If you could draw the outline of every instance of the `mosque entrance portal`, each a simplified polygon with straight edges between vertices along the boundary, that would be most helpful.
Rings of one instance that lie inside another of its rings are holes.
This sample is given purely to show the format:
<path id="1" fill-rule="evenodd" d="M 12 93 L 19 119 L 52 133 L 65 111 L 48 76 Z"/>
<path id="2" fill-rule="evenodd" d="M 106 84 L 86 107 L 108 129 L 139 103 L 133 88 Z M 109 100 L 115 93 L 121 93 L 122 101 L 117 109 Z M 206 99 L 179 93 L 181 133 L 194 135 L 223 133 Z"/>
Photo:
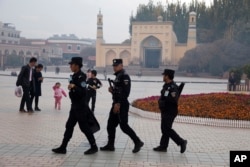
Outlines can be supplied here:
<path id="1" fill-rule="evenodd" d="M 161 49 L 145 49 L 144 62 L 144 66 L 147 68 L 159 68 L 161 55 Z"/>

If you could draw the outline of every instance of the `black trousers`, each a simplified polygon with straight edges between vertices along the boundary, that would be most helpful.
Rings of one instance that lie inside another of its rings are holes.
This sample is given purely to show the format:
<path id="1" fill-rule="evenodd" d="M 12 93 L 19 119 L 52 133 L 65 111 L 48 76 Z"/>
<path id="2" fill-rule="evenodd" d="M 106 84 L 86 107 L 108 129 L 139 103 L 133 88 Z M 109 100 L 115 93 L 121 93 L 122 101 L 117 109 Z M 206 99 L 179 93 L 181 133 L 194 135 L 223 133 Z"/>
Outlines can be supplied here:
<path id="1" fill-rule="evenodd" d="M 24 110 L 25 102 L 26 104 L 27 111 L 28 110 L 32 110 L 31 101 L 30 93 L 32 88 L 33 87 L 23 86 L 22 85 L 23 93 L 23 94 L 20 105 L 20 110 Z"/>
<path id="2" fill-rule="evenodd" d="M 112 107 L 110 111 L 109 116 L 107 128 L 109 144 L 113 144 L 114 145 L 116 131 L 116 127 L 120 124 L 120 127 L 122 131 L 126 134 L 132 139 L 134 143 L 137 143 L 141 141 L 134 131 L 128 124 L 128 115 L 129 107 L 129 103 L 128 101 L 126 102 L 121 103 L 120 108 L 120 113 L 115 113 L 113 112 L 113 108 L 114 104 L 112 104 Z"/>
<path id="3" fill-rule="evenodd" d="M 87 94 L 87 104 L 89 104 L 91 98 L 91 110 L 93 113 L 95 109 L 96 97 L 96 91 L 92 92 L 94 91 L 88 91 Z"/>
<path id="4" fill-rule="evenodd" d="M 177 115 L 177 113 L 172 115 L 168 113 L 167 114 L 167 110 L 166 112 L 161 112 L 161 126 L 162 136 L 160 142 L 160 146 L 165 147 L 167 148 L 169 144 L 169 138 L 170 138 L 178 145 L 182 144 L 183 143 L 183 139 L 172 129 L 172 127 L 174 120 Z"/>
<path id="5" fill-rule="evenodd" d="M 65 143 L 67 144 L 71 138 L 73 134 L 74 128 L 76 124 L 77 122 L 79 126 L 81 131 L 84 133 L 88 140 L 91 146 L 95 145 L 95 139 L 93 134 L 87 122 L 87 110 L 81 109 L 79 109 L 71 107 L 70 114 L 69 112 L 69 117 L 66 123 L 66 129 L 64 135 L 63 143 Z"/>
<path id="6" fill-rule="evenodd" d="M 34 97 L 35 99 L 35 108 L 38 108 L 39 98 L 39 96 L 35 95 L 31 95 L 31 107 L 32 105 Z"/>

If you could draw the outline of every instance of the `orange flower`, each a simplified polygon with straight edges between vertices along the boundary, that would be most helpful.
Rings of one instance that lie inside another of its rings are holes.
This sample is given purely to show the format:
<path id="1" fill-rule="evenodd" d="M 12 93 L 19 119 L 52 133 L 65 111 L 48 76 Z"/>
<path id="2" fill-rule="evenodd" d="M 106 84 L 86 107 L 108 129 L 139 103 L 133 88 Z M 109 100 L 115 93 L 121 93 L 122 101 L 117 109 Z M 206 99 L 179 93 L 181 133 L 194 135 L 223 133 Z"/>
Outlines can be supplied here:
<path id="1" fill-rule="evenodd" d="M 213 118 L 223 119 L 240 120 L 250 120 L 250 95 L 241 94 L 219 93 L 211 93 L 207 94 L 187 95 L 182 95 L 179 100 L 179 115 L 190 116 L 200 117 Z M 156 112 L 160 112 L 158 106 L 158 102 L 159 96 L 153 96 L 142 99 L 138 99 L 133 102 L 131 106 L 147 111 Z"/>

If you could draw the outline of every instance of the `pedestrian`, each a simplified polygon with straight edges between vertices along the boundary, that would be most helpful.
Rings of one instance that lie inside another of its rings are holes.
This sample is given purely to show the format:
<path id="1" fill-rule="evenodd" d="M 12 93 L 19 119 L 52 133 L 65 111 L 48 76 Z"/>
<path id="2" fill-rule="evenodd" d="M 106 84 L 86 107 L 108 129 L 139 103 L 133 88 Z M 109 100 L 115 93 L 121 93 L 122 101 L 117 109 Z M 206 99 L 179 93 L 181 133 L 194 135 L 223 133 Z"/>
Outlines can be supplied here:
<path id="1" fill-rule="evenodd" d="M 58 74 L 59 74 L 60 70 L 61 69 L 57 66 L 55 69 L 55 73 Z"/>
<path id="2" fill-rule="evenodd" d="M 31 107 L 32 105 L 34 97 L 35 99 L 35 111 L 41 111 L 41 110 L 38 106 L 39 100 L 39 96 L 41 96 L 42 95 L 41 90 L 41 84 L 43 81 L 43 79 L 41 71 L 43 70 L 43 66 L 42 64 L 38 64 L 35 68 L 34 73 L 34 83 L 33 81 L 34 85 L 34 92 L 32 92 L 31 97 Z"/>
<path id="3" fill-rule="evenodd" d="M 23 91 L 23 95 L 21 101 L 19 111 L 22 112 L 26 112 L 26 110 L 24 108 L 26 102 L 26 107 L 28 112 L 34 112 L 31 105 L 31 100 L 30 95 L 33 90 L 33 75 L 34 71 L 33 68 L 36 64 L 37 60 L 35 57 L 31 57 L 29 61 L 29 64 L 22 66 L 21 70 L 17 78 L 16 85 L 17 86 L 22 86 Z"/>
<path id="4" fill-rule="evenodd" d="M 231 72 L 229 76 L 228 83 L 229 81 L 229 91 L 235 91 L 236 89 L 236 80 L 234 74 L 234 72 Z"/>
<path id="5" fill-rule="evenodd" d="M 88 84 L 87 91 L 87 104 L 89 104 L 91 98 L 91 110 L 94 114 L 96 99 L 96 93 L 97 89 L 98 89 L 103 86 L 102 85 L 101 81 L 97 78 L 96 79 L 97 72 L 96 70 L 92 70 L 91 72 L 91 76 L 87 81 L 87 86 Z"/>
<path id="6" fill-rule="evenodd" d="M 69 84 L 68 86 L 69 92 L 69 96 L 71 100 L 71 107 L 68 120 L 67 119 L 65 134 L 64 132 L 64 137 L 62 143 L 59 148 L 52 149 L 53 152 L 60 154 L 64 154 L 67 152 L 66 148 L 68 143 L 71 138 L 73 133 L 74 127 L 78 121 L 79 126 L 81 130 L 86 136 L 91 146 L 92 147 L 83 153 L 86 154 L 93 154 L 97 152 L 98 150 L 93 133 L 88 123 L 88 118 L 89 118 L 88 114 L 92 114 L 87 104 L 86 103 L 86 74 L 81 71 L 82 63 L 82 58 L 80 57 L 73 57 L 69 63 L 70 65 L 71 71 L 73 72 L 72 79 Z"/>
<path id="7" fill-rule="evenodd" d="M 93 70 L 89 69 L 87 71 L 87 79 L 86 79 L 88 82 L 89 78 L 91 78 L 91 71 Z"/>
<path id="8" fill-rule="evenodd" d="M 56 82 L 54 86 L 52 87 L 54 91 L 55 105 L 55 109 L 56 109 L 60 110 L 61 108 L 61 102 L 62 96 L 68 97 L 67 96 L 65 92 L 61 87 L 61 83 L 60 82 Z"/>
<path id="9" fill-rule="evenodd" d="M 130 77 L 125 71 L 123 68 L 123 63 L 122 59 L 113 59 L 113 69 L 115 73 L 114 74 L 116 77 L 114 81 L 113 82 L 113 86 L 109 86 L 109 91 L 112 95 L 113 102 L 112 105 L 109 115 L 107 126 L 108 138 L 108 142 L 105 146 L 100 148 L 103 151 L 114 151 L 115 149 L 114 145 L 115 139 L 116 128 L 119 124 L 122 131 L 126 134 L 133 140 L 134 144 L 134 148 L 131 152 L 135 153 L 139 152 L 141 148 L 144 144 L 136 134 L 132 128 L 128 125 L 128 116 L 129 106 L 128 97 L 130 93 L 131 86 L 131 82 Z"/>
<path id="10" fill-rule="evenodd" d="M 161 126 L 162 136 L 160 141 L 160 145 L 157 147 L 153 148 L 154 151 L 165 152 L 167 151 L 167 148 L 169 144 L 169 139 L 171 138 L 179 147 L 180 145 L 180 152 L 183 153 L 185 152 L 187 143 L 187 140 L 182 139 L 172 128 L 172 127 L 174 120 L 178 113 L 178 101 L 180 94 L 178 87 L 174 81 L 173 80 L 175 71 L 170 69 L 165 69 L 163 73 L 162 72 L 163 77 L 163 81 L 165 82 L 161 91 L 161 95 L 158 102 L 160 110 L 161 110 Z"/>

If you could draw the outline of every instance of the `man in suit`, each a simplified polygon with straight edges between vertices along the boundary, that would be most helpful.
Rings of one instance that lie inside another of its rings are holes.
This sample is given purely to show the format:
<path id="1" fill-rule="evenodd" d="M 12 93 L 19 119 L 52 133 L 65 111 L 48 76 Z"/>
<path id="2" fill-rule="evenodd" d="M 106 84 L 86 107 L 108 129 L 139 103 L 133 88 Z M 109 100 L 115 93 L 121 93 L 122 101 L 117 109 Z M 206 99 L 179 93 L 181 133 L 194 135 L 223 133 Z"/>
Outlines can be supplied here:
<path id="1" fill-rule="evenodd" d="M 26 110 L 24 108 L 26 102 L 27 111 L 29 112 L 33 112 L 33 110 L 31 104 L 31 99 L 30 95 L 33 90 L 33 77 L 34 71 L 33 67 L 36 65 L 37 61 L 38 60 L 34 57 L 33 57 L 29 59 L 29 64 L 26 65 L 22 67 L 17 79 L 16 84 L 16 86 L 22 86 L 23 91 L 23 95 L 22 97 L 20 106 L 19 111 L 22 112 L 26 112 Z"/>

